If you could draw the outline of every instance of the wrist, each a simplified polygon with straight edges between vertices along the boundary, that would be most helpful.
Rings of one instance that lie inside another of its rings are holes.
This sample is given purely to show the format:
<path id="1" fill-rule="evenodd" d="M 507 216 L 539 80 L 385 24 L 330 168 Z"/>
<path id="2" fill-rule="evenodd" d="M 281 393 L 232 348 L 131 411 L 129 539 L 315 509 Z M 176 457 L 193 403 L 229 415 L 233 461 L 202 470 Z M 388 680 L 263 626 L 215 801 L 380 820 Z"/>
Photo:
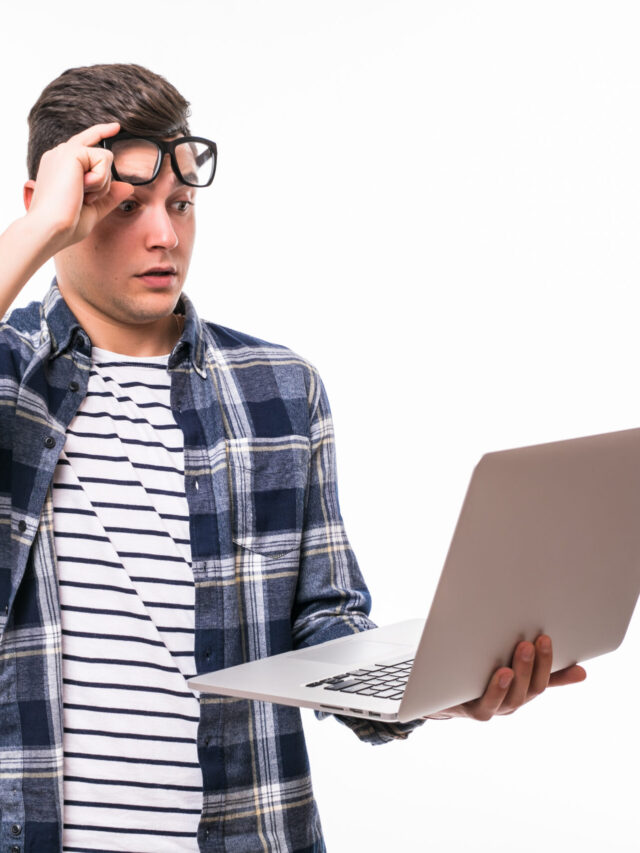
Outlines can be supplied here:
<path id="1" fill-rule="evenodd" d="M 0 317 L 3 317 L 28 280 L 57 250 L 55 231 L 40 223 L 36 217 L 23 216 L 13 222 L 5 232 L 0 235 Z"/>
<path id="2" fill-rule="evenodd" d="M 30 254 L 42 264 L 50 258 L 64 246 L 64 227 L 42 216 L 38 211 L 30 210 L 14 223 L 20 241 Z"/>

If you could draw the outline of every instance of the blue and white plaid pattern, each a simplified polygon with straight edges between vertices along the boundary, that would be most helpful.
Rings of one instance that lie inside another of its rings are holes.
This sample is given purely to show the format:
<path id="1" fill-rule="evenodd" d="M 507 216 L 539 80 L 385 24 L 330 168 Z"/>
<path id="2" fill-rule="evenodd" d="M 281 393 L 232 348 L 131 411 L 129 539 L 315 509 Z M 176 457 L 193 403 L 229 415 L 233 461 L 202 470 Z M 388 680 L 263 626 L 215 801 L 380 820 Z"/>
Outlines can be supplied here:
<path id="1" fill-rule="evenodd" d="M 185 329 L 169 360 L 172 408 L 184 435 L 185 473 L 195 585 L 195 661 L 199 673 L 370 629 L 370 598 L 345 532 L 338 507 L 332 422 L 326 395 L 315 368 L 288 349 L 200 320 L 188 297 L 182 296 Z M 26 853 L 57 853 L 61 848 L 63 752 L 62 715 L 61 635 L 50 487 L 67 428 L 85 394 L 90 367 L 90 342 L 61 296 L 55 281 L 43 301 L 14 311 L 0 327 L 0 848 L 19 843 Z M 204 787 L 204 806 L 197 837 L 201 851 L 319 853 L 325 849 L 313 794 L 299 710 L 289 706 L 209 696 L 202 696 L 198 748 Z M 343 718 L 361 739 L 376 744 L 403 737 L 417 724 L 394 725 Z"/>

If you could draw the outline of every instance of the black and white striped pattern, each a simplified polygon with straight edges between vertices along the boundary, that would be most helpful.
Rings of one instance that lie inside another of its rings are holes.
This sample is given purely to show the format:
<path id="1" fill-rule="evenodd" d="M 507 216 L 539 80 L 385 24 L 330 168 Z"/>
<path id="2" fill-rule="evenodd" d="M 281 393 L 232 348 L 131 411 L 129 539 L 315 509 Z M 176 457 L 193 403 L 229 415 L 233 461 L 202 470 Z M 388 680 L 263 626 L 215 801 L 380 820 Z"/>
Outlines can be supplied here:
<path id="1" fill-rule="evenodd" d="M 168 357 L 138 358 L 117 355 L 95 348 L 87 396 L 69 428 L 54 480 L 54 525 L 62 613 L 64 700 L 64 851 L 198 851 L 196 833 L 202 807 L 202 776 L 195 747 L 200 703 L 185 681 L 194 674 L 194 591 L 189 536 L 189 515 L 184 490 L 183 435 L 175 423 L 169 403 L 170 381 L 166 369 Z"/>

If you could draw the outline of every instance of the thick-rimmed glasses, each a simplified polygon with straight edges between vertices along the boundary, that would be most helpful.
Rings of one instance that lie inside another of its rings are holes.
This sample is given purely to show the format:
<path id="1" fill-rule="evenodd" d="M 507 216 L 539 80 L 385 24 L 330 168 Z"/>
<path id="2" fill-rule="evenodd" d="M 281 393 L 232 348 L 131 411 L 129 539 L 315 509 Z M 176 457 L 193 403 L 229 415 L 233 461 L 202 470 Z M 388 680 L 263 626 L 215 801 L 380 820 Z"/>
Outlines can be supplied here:
<path id="1" fill-rule="evenodd" d="M 112 175 L 115 180 L 128 182 L 134 185 L 150 184 L 157 176 L 161 168 L 164 156 L 168 153 L 174 174 L 183 183 L 189 186 L 200 187 L 210 186 L 215 175 L 217 160 L 217 147 L 215 142 L 201 137 L 185 136 L 169 141 L 157 141 L 127 133 L 122 133 L 102 140 L 102 146 L 113 153 Z"/>

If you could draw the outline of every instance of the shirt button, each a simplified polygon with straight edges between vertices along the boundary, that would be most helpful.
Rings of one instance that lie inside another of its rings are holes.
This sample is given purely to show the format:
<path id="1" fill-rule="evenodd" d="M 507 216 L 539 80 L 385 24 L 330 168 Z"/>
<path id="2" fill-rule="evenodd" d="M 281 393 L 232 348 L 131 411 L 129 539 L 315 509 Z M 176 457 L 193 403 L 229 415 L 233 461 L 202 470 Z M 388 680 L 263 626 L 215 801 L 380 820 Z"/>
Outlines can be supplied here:
<path id="1" fill-rule="evenodd" d="M 49 448 L 53 448 L 55 445 L 55 440 L 52 436 L 48 436 L 44 439 L 44 443 L 45 447 Z"/>
<path id="2" fill-rule="evenodd" d="M 211 657 L 211 649 L 209 648 L 205 650 L 205 658 L 208 659 Z"/>
<path id="3" fill-rule="evenodd" d="M 19 845 L 12 845 L 10 849 L 11 853 L 21 853 L 21 849 Z"/>
<path id="4" fill-rule="evenodd" d="M 78 391 L 80 386 L 78 382 L 74 380 L 72 380 L 69 384 L 68 389 L 72 392 L 76 392 Z"/>
<path id="5" fill-rule="evenodd" d="M 24 532 L 27 528 L 27 524 L 24 520 L 20 520 L 18 523 L 18 529 L 20 532 Z"/>
<path id="6" fill-rule="evenodd" d="M 21 834 L 22 830 L 22 825 L 18 824 L 13 824 L 11 827 L 11 834 L 14 836 L 18 836 Z"/>

